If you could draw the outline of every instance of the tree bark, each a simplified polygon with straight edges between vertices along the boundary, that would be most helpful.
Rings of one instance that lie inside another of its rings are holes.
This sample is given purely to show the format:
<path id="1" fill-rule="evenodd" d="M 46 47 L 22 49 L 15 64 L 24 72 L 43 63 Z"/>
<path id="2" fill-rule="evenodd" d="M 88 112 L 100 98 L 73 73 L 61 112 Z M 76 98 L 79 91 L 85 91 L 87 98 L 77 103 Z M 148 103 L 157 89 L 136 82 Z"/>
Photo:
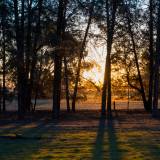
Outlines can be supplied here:
<path id="1" fill-rule="evenodd" d="M 31 43 L 32 40 L 31 35 L 31 16 L 32 16 L 31 12 L 32 8 L 31 9 L 32 3 L 33 2 L 28 0 L 27 3 L 28 8 L 27 19 L 27 30 L 26 45 L 26 53 L 25 58 L 26 62 L 25 60 L 26 70 L 25 69 L 27 82 L 26 86 L 27 84 L 26 91 L 26 104 L 25 104 L 28 111 L 30 111 L 31 101 L 30 83 L 30 75 L 29 77 L 30 73 L 31 59 L 32 55 L 31 57 L 32 48 L 33 47 Z"/>
<path id="2" fill-rule="evenodd" d="M 61 49 L 60 51 L 62 38 L 64 32 L 65 14 L 66 7 L 67 3 L 67 1 L 63 0 L 59 0 L 58 14 L 57 21 L 57 29 L 56 33 L 57 39 L 57 44 L 56 46 L 57 48 L 54 55 L 54 72 L 53 89 L 53 118 L 57 119 L 59 118 L 60 108 L 61 90 L 61 80 L 62 60 Z"/>
<path id="3" fill-rule="evenodd" d="M 2 80 L 2 97 L 3 95 L 2 102 L 2 109 L 4 113 L 6 110 L 6 29 L 5 25 L 6 21 L 5 5 L 4 1 L 3 0 L 2 17 L 1 23 L 2 27 L 2 69 L 3 67 L 2 75 L 3 73 Z"/>
<path id="4" fill-rule="evenodd" d="M 5 39 L 5 35 L 4 34 L 5 34 L 3 30 L 3 92 L 2 91 L 3 99 L 3 112 L 7 111 L 6 110 L 6 48 Z"/>
<path id="5" fill-rule="evenodd" d="M 139 83 L 140 85 L 140 90 L 138 90 L 140 93 L 142 97 L 143 102 L 145 110 L 147 111 L 151 111 L 151 109 L 148 105 L 148 103 L 146 97 L 145 91 L 142 78 L 140 70 L 140 66 L 139 65 L 137 53 L 136 49 L 136 45 L 135 43 L 133 31 L 132 32 L 131 20 L 129 16 L 130 14 L 130 10 L 129 12 L 128 6 L 126 6 L 126 10 L 127 18 L 126 16 L 128 25 L 128 31 L 131 38 L 132 45 L 133 49 L 132 47 L 133 50 L 135 61 L 137 71 Z"/>
<path id="6" fill-rule="evenodd" d="M 24 43 L 23 37 L 24 39 L 23 33 L 24 35 L 23 31 L 22 26 L 23 28 L 23 24 L 22 22 L 20 26 L 20 21 L 18 9 L 18 1 L 16 0 L 14 0 L 14 12 L 15 22 L 16 38 L 17 52 L 16 56 L 17 70 L 17 79 L 18 101 L 18 115 L 21 120 L 24 116 L 25 112 L 24 102 L 25 96 L 24 92 L 25 86 L 25 80 L 24 63 L 24 46 L 23 41 Z M 23 7 L 24 3 L 22 1 L 22 12 L 24 12 Z M 22 16 L 25 13 L 21 13 Z M 23 21 L 22 19 L 21 17 L 21 21 Z"/>
<path id="7" fill-rule="evenodd" d="M 67 111 L 70 112 L 70 104 L 69 91 L 69 87 L 68 74 L 68 70 L 66 57 L 64 57 L 64 71 L 65 69 L 64 73 L 65 79 L 64 77 L 65 81 L 65 85 L 66 89 L 65 88 L 66 92 L 66 101 L 67 107 Z"/>
<path id="8" fill-rule="evenodd" d="M 1 79 L 0 80 L 0 114 L 2 111 L 2 92 Z"/>
<path id="9" fill-rule="evenodd" d="M 80 77 L 81 66 L 83 55 L 84 50 L 85 50 L 87 38 L 91 23 L 92 19 L 92 16 L 94 8 L 94 0 L 92 1 L 92 5 L 90 9 L 90 13 L 88 21 L 87 26 L 83 40 L 82 45 L 80 51 L 79 57 L 78 60 L 78 64 L 76 74 L 75 82 L 73 83 L 75 83 L 72 99 L 72 111 L 75 112 L 75 107 L 77 95 L 78 87 L 78 85 Z"/>
<path id="10" fill-rule="evenodd" d="M 106 0 L 106 7 L 107 23 L 107 52 L 105 68 L 104 79 L 102 91 L 102 101 L 101 112 L 102 116 L 106 116 L 106 95 L 107 97 L 107 116 L 110 120 L 112 118 L 111 107 L 111 58 L 110 60 L 112 46 L 114 33 L 115 22 L 117 6 L 117 2 L 115 1 L 113 1 L 113 8 L 111 17 L 110 19 L 109 12 L 109 4 L 108 0 Z"/>
<path id="11" fill-rule="evenodd" d="M 36 88 L 35 86 L 35 95 L 33 109 L 33 113 L 35 111 L 37 103 L 38 94 L 38 90 L 39 84 L 35 84 Z M 37 74 L 38 74 L 37 78 L 37 82 L 41 81 L 40 80 L 42 68 L 43 63 L 42 65 L 42 54 L 41 52 L 40 63 L 39 70 Z"/>
<path id="12" fill-rule="evenodd" d="M 154 53 L 153 48 L 153 0 L 150 0 L 150 4 L 149 8 L 150 14 L 149 29 L 150 36 L 149 39 L 149 44 L 150 42 L 149 47 L 149 55 L 150 53 L 149 58 L 149 75 L 150 73 L 149 82 L 149 87 L 148 102 L 148 106 L 151 110 L 152 108 L 152 104 L 153 88 L 153 73 L 154 75 L 153 68 L 153 51 Z"/>
<path id="13" fill-rule="evenodd" d="M 159 83 L 159 74 L 160 58 L 160 3 L 159 1 L 158 8 L 157 23 L 157 32 L 156 47 L 156 52 L 154 57 L 155 63 L 154 72 L 155 70 L 154 79 L 154 89 L 153 106 L 152 115 L 153 117 L 157 117 L 158 115 L 158 99 Z"/>
<path id="14" fill-rule="evenodd" d="M 38 0 L 38 15 L 36 25 L 36 31 L 34 36 L 33 47 L 29 42 L 28 44 L 30 45 L 26 47 L 32 47 L 32 61 L 30 62 L 29 60 L 28 64 L 30 64 L 31 68 L 29 72 L 30 72 L 30 77 L 28 77 L 27 91 L 26 98 L 27 99 L 26 106 L 28 111 L 31 111 L 32 103 L 32 94 L 34 82 L 35 79 L 34 78 L 37 61 L 37 52 L 38 52 L 37 48 L 38 42 L 40 38 L 41 30 L 41 20 L 42 8 L 43 0 Z M 28 33 L 29 32 L 29 28 L 28 28 Z M 29 25 L 27 26 L 30 27 L 29 24 L 27 24 Z"/>

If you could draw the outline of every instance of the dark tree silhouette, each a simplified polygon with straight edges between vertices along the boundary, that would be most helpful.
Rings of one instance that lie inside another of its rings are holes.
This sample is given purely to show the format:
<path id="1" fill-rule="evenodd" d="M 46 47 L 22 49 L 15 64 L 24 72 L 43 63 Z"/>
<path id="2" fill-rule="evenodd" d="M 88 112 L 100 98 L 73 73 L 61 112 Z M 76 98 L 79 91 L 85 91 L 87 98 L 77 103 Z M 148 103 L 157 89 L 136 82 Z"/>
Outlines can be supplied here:
<path id="1" fill-rule="evenodd" d="M 76 73 L 75 83 L 72 99 L 72 111 L 75 112 L 76 96 L 77 98 L 78 83 L 79 81 L 81 68 L 83 55 L 84 51 L 85 51 L 87 38 L 90 27 L 92 20 L 93 17 L 91 16 L 93 16 L 94 6 L 95 1 L 93 0 L 91 4 L 91 6 L 89 10 L 89 16 L 87 26 L 85 32 L 84 39 L 83 37 L 82 45 L 80 49 L 80 52 L 78 60 L 78 65 Z"/>
<path id="2" fill-rule="evenodd" d="M 118 4 L 115 0 L 110 4 L 108 0 L 106 0 L 106 6 L 107 24 L 107 52 L 105 68 L 104 79 L 102 91 L 102 112 L 101 110 L 102 116 L 105 116 L 106 114 L 106 95 L 107 97 L 107 110 L 108 118 L 110 118 L 112 117 L 111 110 L 111 77 L 111 53 L 113 41 L 114 30 L 115 24 L 116 15 L 117 5 Z"/>
<path id="3" fill-rule="evenodd" d="M 153 56 L 154 52 L 153 45 L 154 41 L 153 36 L 153 23 L 154 19 L 153 14 L 153 0 L 150 0 L 149 3 L 149 13 L 150 17 L 149 24 L 149 54 L 150 52 L 149 60 L 150 58 L 149 63 L 149 75 L 150 73 L 149 82 L 149 88 L 148 103 L 148 109 L 151 110 L 152 108 L 152 104 L 153 88 Z"/>
<path id="4" fill-rule="evenodd" d="M 2 107 L 3 113 L 6 109 L 6 30 L 7 30 L 6 26 L 7 28 L 6 23 L 7 23 L 6 19 L 7 15 L 7 9 L 6 5 L 4 1 L 2 1 L 1 10 L 1 20 L 2 36 L 2 61 L 3 65 L 2 63 L 3 73 L 2 88 L 2 97 L 3 95 L 2 103 Z"/>
<path id="5" fill-rule="evenodd" d="M 56 46 L 57 48 L 54 54 L 54 73 L 53 90 L 53 116 L 54 118 L 58 118 L 59 116 L 60 109 L 60 105 L 61 87 L 61 80 L 62 72 L 61 74 L 62 66 L 62 54 L 60 48 L 61 48 L 61 44 L 64 31 L 65 15 L 66 11 L 65 13 L 67 2 L 66 0 L 59 0 L 58 12 L 57 23 L 57 29 L 56 34 L 57 42 Z"/>
<path id="6" fill-rule="evenodd" d="M 154 58 L 155 63 L 154 72 L 155 72 L 154 75 L 154 92 L 153 97 L 154 95 L 153 102 L 153 109 L 152 113 L 153 117 L 157 117 L 158 115 L 157 111 L 158 109 L 158 101 L 159 85 L 159 73 L 160 57 L 160 2 L 158 2 L 158 8 L 157 21 L 157 25 L 156 23 L 157 28 L 157 32 L 156 45 L 156 52 Z"/>

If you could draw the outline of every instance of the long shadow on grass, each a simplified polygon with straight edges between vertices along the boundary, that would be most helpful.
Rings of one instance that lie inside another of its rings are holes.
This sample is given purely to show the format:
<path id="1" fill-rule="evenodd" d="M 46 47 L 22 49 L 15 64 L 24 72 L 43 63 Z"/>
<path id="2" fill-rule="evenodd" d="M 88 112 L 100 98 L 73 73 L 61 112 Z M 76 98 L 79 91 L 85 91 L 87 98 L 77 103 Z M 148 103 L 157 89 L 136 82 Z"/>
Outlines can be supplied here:
<path id="1" fill-rule="evenodd" d="M 108 126 L 107 130 L 108 138 L 109 150 L 108 148 L 109 154 L 109 158 L 112 160 L 120 160 L 122 159 L 120 150 L 118 146 L 117 136 L 116 135 L 116 131 L 114 125 L 114 121 L 112 120 L 108 120 Z"/>
<path id="2" fill-rule="evenodd" d="M 53 123 L 47 124 L 43 122 L 34 122 L 36 126 L 27 128 L 26 127 L 25 125 L 29 125 L 29 123 L 25 124 L 26 123 L 21 123 L 17 126 L 16 124 L 17 130 L 20 126 L 21 127 L 20 130 L 16 131 L 16 132 L 18 135 L 18 137 L 16 137 L 13 139 L 12 139 L 8 137 L 4 138 L 6 137 L 0 139 L 0 159 L 7 158 L 7 157 L 13 159 L 22 159 L 21 155 L 22 156 L 26 157 L 26 159 L 31 159 L 33 154 L 41 149 L 42 145 L 42 141 L 44 146 L 47 142 L 48 144 L 50 140 L 53 139 L 53 134 L 52 136 L 47 134 L 46 136 L 46 132 L 47 133 L 55 128 Z M 53 131 L 52 131 L 53 133 L 55 132 Z M 19 154 L 16 153 L 21 153 Z"/>
<path id="3" fill-rule="evenodd" d="M 102 118 L 100 118 L 99 123 L 97 135 L 95 145 L 93 152 L 93 158 L 91 159 L 96 160 L 103 160 L 104 158 L 104 150 L 103 152 L 104 148 L 104 139 L 105 129 L 105 125 L 106 119 Z"/>
<path id="4" fill-rule="evenodd" d="M 136 132 L 138 133 L 143 132 L 138 137 L 134 136 L 134 135 L 133 133 L 132 138 L 128 139 L 128 142 L 133 149 L 135 153 L 140 153 L 137 155 L 135 154 L 135 156 L 140 157 L 138 158 L 145 159 L 147 157 L 149 159 L 158 160 L 160 156 L 160 148 L 159 143 L 157 143 L 159 140 L 159 136 L 155 135 L 157 134 L 154 135 L 154 133 L 150 132 L 147 133 L 147 130 L 146 133 L 146 134 L 141 130 L 137 130 Z M 149 133 L 149 136 L 146 136 L 148 135 Z"/>
<path id="5" fill-rule="evenodd" d="M 95 145 L 94 147 L 92 160 L 103 160 L 107 158 L 109 158 L 111 160 L 120 160 L 121 158 L 121 156 L 120 151 L 118 147 L 116 133 L 114 128 L 114 124 L 112 120 L 108 120 L 107 123 L 107 127 L 105 130 L 106 123 L 106 119 L 102 118 L 100 118 L 99 123 L 97 135 Z M 107 134 L 108 140 L 107 139 L 108 145 L 107 150 L 104 149 L 105 134 Z M 109 156 L 105 157 L 104 155 L 105 151 L 106 153 L 107 151 Z"/>

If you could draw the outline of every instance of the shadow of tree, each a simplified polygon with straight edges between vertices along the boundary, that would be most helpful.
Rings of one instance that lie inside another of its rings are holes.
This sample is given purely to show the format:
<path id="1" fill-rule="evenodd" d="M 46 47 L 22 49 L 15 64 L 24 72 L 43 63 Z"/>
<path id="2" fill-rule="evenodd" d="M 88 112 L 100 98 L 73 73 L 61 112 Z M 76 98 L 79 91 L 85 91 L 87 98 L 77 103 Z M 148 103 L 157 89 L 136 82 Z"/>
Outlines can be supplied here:
<path id="1" fill-rule="evenodd" d="M 55 123 L 51 123 L 47 124 L 43 122 L 37 122 L 39 121 L 31 123 L 26 122 L 22 123 L 16 123 L 14 127 L 12 127 L 9 129 L 4 129 L 4 133 L 14 133 L 17 135 L 13 138 L 9 136 L 4 136 L 0 137 L 0 159 L 14 159 L 16 156 L 16 159 L 24 159 L 32 159 L 32 155 L 37 152 L 44 146 L 49 143 L 54 136 L 54 134 L 46 134 L 50 131 L 52 131 L 52 133 L 54 133 Z M 31 125 L 34 124 L 34 126 Z"/>
<path id="2" fill-rule="evenodd" d="M 93 152 L 93 158 L 91 159 L 96 160 L 103 160 L 104 154 L 104 139 L 105 129 L 105 125 L 106 119 L 102 118 L 100 118 L 99 123 L 97 135 L 95 143 L 95 146 Z"/>
<path id="3" fill-rule="evenodd" d="M 119 160 L 121 159 L 121 155 L 120 150 L 118 147 L 117 140 L 116 132 L 114 126 L 113 120 L 108 120 L 106 125 L 106 119 L 102 118 L 100 118 L 99 123 L 95 145 L 93 151 L 93 153 L 92 160 L 103 160 L 107 158 L 113 160 Z M 105 135 L 106 133 L 108 138 L 107 140 L 109 147 L 108 145 L 108 150 L 104 150 Z M 104 153 L 107 152 L 107 157 L 105 157 Z"/>
<path id="4" fill-rule="evenodd" d="M 118 142 L 115 129 L 114 125 L 114 121 L 112 120 L 108 120 L 108 124 L 107 122 L 108 126 L 107 131 L 108 137 L 109 151 L 108 149 L 109 153 L 109 159 L 114 160 L 119 160 L 123 157 L 120 156 L 122 156 L 120 150 L 118 146 Z"/>
<path id="5" fill-rule="evenodd" d="M 147 132 L 149 131 L 144 131 L 140 133 L 140 131 L 135 131 L 140 134 L 138 136 L 134 135 L 135 130 L 132 134 L 132 137 L 128 138 L 128 142 L 132 148 L 135 153 L 139 153 L 133 155 L 135 159 L 141 158 L 145 159 L 147 156 L 147 159 L 155 160 L 159 159 L 160 155 L 160 147 L 159 143 L 157 143 L 159 140 L 159 132 L 157 133 L 154 131 L 153 133 Z M 153 134 L 154 132 L 154 136 Z"/>

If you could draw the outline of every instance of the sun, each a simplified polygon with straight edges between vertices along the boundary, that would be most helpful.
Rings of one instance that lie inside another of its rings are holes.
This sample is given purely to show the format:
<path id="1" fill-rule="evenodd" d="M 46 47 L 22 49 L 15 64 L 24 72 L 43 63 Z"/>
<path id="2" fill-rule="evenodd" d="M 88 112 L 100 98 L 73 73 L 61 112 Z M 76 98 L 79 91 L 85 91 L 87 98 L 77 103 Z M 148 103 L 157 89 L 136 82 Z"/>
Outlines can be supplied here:
<path id="1" fill-rule="evenodd" d="M 82 76 L 86 79 L 91 80 L 96 84 L 96 85 L 101 86 L 101 85 L 103 82 L 103 78 L 104 76 L 102 70 L 100 70 L 96 67 L 93 67 L 92 69 L 88 71 L 84 71 Z"/>

